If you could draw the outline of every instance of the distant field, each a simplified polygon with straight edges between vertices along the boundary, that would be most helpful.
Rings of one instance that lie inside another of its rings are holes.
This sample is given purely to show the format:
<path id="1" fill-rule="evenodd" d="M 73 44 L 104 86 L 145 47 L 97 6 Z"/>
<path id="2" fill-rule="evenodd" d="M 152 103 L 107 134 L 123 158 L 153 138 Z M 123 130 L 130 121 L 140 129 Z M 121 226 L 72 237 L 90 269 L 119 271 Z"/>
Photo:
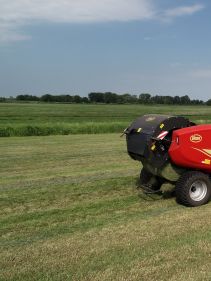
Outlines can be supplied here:
<path id="1" fill-rule="evenodd" d="M 205 106 L 172 106 L 152 105 L 148 106 L 144 105 L 87 105 L 65 104 L 8 104 L 2 103 L 0 106 L 0 136 L 16 136 L 39 135 L 57 135 L 61 134 L 65 135 L 69 134 L 88 133 L 101 133 L 120 132 L 137 117 L 141 115 L 150 113 L 183 115 L 198 123 L 211 123 L 211 107 Z"/>
<path id="2" fill-rule="evenodd" d="M 0 177 L 0 280 L 5 281 L 100 281 L 116 280 L 121 281 L 207 281 L 211 281 L 211 226 L 210 222 L 211 212 L 211 203 L 197 208 L 186 208 L 177 204 L 174 198 L 168 198 L 168 193 L 164 193 L 164 197 L 155 195 L 149 197 L 137 190 L 140 167 L 139 163 L 130 159 L 126 153 L 125 139 L 116 134 L 93 135 L 55 136 L 42 137 L 0 138 L 1 167 Z M 165 185 L 163 189 L 167 190 L 169 186 Z"/>

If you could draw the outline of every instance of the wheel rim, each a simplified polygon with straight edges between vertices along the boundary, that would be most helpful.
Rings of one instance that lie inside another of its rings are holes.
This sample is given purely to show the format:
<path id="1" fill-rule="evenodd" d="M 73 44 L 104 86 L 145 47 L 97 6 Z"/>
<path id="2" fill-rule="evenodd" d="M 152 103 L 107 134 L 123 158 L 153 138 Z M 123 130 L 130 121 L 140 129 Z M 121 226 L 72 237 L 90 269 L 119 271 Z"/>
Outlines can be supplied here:
<path id="1" fill-rule="evenodd" d="M 205 182 L 200 180 L 196 181 L 191 185 L 189 193 L 190 193 L 190 196 L 192 200 L 196 201 L 200 201 L 204 199 L 207 193 L 207 186 Z"/>

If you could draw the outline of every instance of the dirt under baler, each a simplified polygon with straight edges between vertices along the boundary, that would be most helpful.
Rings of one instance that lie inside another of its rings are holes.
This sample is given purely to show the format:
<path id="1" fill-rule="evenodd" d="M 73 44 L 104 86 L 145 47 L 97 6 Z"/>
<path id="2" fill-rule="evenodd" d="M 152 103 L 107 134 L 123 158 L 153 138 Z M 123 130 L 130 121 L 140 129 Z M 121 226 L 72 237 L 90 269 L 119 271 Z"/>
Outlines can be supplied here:
<path id="1" fill-rule="evenodd" d="M 163 115 L 158 115 L 152 114 L 142 116 L 133 122 L 125 131 L 127 142 L 127 147 L 128 153 L 132 159 L 140 161 L 143 167 L 140 174 L 140 178 L 141 184 L 145 191 L 158 191 L 164 182 L 176 183 L 175 188 L 176 198 L 178 202 L 187 206 L 198 206 L 207 203 L 211 197 L 211 181 L 210 177 L 211 171 L 211 125 L 197 125 L 182 117 Z"/>

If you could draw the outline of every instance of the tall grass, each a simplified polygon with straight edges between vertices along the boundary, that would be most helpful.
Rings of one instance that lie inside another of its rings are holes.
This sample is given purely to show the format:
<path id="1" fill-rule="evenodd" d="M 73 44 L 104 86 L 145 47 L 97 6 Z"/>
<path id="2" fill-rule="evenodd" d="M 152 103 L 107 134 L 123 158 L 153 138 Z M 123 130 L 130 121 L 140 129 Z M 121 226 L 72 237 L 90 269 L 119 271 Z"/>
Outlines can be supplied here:
<path id="1" fill-rule="evenodd" d="M 82 122 L 84 123 L 71 123 L 67 124 L 67 123 L 58 124 L 52 125 L 54 124 L 26 125 L 21 125 L 9 126 L 0 128 L 0 137 L 23 136 L 37 136 L 58 135 L 81 134 L 87 134 L 110 133 L 120 133 L 128 126 L 128 122 L 86 122 L 88 123 Z"/>
<path id="2" fill-rule="evenodd" d="M 211 107 L 205 106 L 173 106 L 152 105 L 148 106 L 144 105 L 95 105 L 51 104 L 0 104 L 0 137 L 19 136 L 36 136 L 57 135 L 80 134 L 115 133 L 115 132 L 119 133 L 130 124 L 133 120 L 142 115 L 155 113 L 158 114 L 165 114 L 186 116 L 191 120 L 199 124 L 202 123 L 208 123 L 211 119 Z"/>

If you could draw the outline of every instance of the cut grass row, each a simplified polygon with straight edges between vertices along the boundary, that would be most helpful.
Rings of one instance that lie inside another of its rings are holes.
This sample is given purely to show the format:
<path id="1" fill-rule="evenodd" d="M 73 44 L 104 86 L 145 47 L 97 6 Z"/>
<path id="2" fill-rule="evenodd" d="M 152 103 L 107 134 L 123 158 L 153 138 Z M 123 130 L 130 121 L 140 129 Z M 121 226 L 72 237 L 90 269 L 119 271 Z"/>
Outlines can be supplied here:
<path id="1" fill-rule="evenodd" d="M 36 136 L 57 135 L 80 134 L 87 134 L 110 133 L 116 132 L 120 133 L 136 118 L 144 114 L 156 113 L 157 114 L 170 114 L 186 116 L 196 123 L 211 123 L 211 107 L 205 106 L 167 106 L 153 105 L 149 106 L 143 105 L 92 105 L 60 104 L 0 104 L 0 136 L 4 137 L 15 136 Z"/>
<path id="2" fill-rule="evenodd" d="M 125 140 L 116 134 L 88 135 L 10 138 L 0 138 L 1 167 L 0 177 L 0 280 L 8 281 L 43 280 L 60 281 L 69 280 L 78 281 L 90 280 L 94 281 L 115 280 L 136 281 L 143 280 L 158 281 L 177 280 L 198 281 L 211 279 L 210 263 L 211 231 L 210 221 L 211 211 L 211 204 L 192 209 L 178 205 L 172 197 L 166 199 L 153 194 L 150 198 L 137 189 L 140 164 L 130 159 L 126 153 Z M 170 188 L 165 184 L 164 189 Z"/>

